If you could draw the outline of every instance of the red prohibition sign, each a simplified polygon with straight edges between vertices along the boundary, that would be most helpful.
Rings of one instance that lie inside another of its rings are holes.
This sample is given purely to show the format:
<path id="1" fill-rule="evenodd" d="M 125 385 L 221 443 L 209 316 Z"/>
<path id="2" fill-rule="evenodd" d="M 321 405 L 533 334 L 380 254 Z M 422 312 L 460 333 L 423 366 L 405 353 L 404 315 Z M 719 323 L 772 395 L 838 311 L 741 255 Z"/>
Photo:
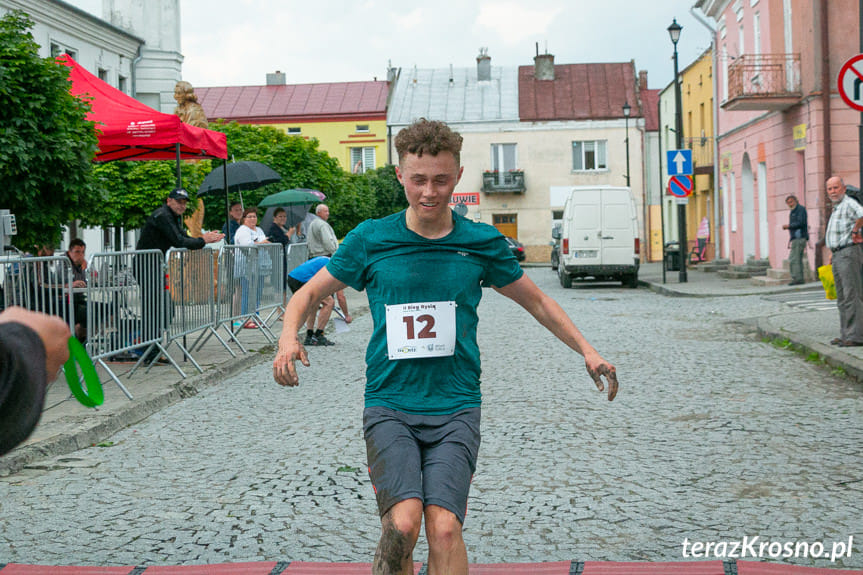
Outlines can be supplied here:
<path id="1" fill-rule="evenodd" d="M 838 77 L 838 86 L 839 94 L 847 105 L 856 110 L 863 112 L 863 72 L 854 65 L 863 60 L 863 54 L 859 54 L 847 60 L 840 71 Z"/>
<path id="2" fill-rule="evenodd" d="M 670 176 L 668 184 L 668 193 L 674 196 L 682 198 L 691 195 L 693 188 L 693 181 L 691 176 Z"/>

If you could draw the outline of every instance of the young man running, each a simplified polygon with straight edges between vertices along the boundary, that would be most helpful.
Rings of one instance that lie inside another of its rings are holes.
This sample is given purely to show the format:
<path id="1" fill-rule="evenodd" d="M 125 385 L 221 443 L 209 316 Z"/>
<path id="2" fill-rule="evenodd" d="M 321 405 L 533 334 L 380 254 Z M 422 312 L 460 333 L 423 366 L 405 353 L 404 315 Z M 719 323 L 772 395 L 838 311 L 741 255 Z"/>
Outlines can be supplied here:
<path id="1" fill-rule="evenodd" d="M 604 391 L 603 376 L 607 379 L 609 401 L 615 397 L 618 387 L 615 369 L 593 349 L 559 305 L 524 275 L 502 235 L 494 227 L 456 216 L 447 205 L 464 169 L 460 165 L 461 136 L 442 123 L 421 119 L 398 133 L 395 142 L 399 156 L 398 179 L 404 186 L 409 208 L 383 219 L 366 221 L 348 235 L 330 261 L 289 302 L 273 368 L 275 381 L 284 386 L 299 385 L 294 361 L 309 365 L 307 354 L 296 335 L 308 308 L 330 293 L 348 286 L 367 291 L 374 326 L 367 353 L 364 429 L 371 480 L 375 488 L 383 530 L 374 559 L 374 574 L 412 573 L 412 554 L 424 518 L 429 547 L 428 574 L 468 574 L 468 560 L 462 532 L 470 483 L 480 442 L 480 356 L 476 338 L 477 308 L 483 287 L 490 287 L 521 305 L 555 336 L 584 357 L 587 370 L 600 391 Z"/>

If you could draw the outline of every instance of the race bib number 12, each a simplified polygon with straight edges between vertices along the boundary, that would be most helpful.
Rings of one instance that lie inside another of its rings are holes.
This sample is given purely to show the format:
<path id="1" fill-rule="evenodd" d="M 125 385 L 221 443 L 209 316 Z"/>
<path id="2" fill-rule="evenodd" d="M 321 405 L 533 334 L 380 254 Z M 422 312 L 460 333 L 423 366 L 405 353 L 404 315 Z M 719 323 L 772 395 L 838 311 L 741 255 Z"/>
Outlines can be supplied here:
<path id="1" fill-rule="evenodd" d="M 401 359 L 449 356 L 454 354 L 456 331 L 456 303 L 452 301 L 413 303 L 386 306 L 386 318 L 388 355 L 391 360 Z"/>

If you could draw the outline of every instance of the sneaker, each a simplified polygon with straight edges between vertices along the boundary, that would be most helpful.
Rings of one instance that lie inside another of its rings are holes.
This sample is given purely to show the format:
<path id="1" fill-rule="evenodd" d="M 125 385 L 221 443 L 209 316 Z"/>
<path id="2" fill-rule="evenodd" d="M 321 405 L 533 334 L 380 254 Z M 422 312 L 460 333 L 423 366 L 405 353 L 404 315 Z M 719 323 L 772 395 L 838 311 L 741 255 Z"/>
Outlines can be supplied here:
<path id="1" fill-rule="evenodd" d="M 332 346 L 336 344 L 328 339 L 322 334 L 316 336 L 312 336 L 313 343 L 310 345 L 319 346 Z"/>
<path id="2" fill-rule="evenodd" d="M 260 326 L 253 321 L 249 320 L 242 326 L 246 329 L 256 329 Z"/>
<path id="3" fill-rule="evenodd" d="M 234 321 L 232 325 L 233 325 L 234 328 L 240 328 L 244 326 L 244 322 L 240 321 Z"/>
<path id="4" fill-rule="evenodd" d="M 312 335 L 306 335 L 305 339 L 303 343 L 304 346 L 308 346 L 317 345 L 315 337 Z"/>

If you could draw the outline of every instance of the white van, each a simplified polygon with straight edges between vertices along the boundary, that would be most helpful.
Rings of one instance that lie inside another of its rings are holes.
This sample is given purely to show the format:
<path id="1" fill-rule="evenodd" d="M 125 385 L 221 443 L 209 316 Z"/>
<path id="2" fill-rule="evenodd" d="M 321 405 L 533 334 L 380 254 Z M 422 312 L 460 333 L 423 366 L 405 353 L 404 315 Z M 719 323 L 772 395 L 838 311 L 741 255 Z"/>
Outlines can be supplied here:
<path id="1" fill-rule="evenodd" d="M 563 218 L 559 233 L 559 257 L 558 274 L 563 288 L 571 288 L 573 278 L 592 278 L 598 281 L 619 280 L 625 285 L 633 288 L 637 287 L 640 256 L 640 241 L 638 233 L 638 222 L 634 199 L 631 190 L 625 187 L 599 186 L 574 186 L 565 204 Z"/>

